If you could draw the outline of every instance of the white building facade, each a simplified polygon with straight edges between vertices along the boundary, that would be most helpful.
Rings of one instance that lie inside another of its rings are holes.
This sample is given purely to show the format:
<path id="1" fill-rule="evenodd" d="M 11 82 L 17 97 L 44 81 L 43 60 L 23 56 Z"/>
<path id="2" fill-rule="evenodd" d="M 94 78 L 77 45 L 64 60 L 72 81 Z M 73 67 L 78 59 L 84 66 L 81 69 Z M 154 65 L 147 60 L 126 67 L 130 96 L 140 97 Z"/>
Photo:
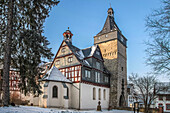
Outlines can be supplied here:
<path id="1" fill-rule="evenodd" d="M 42 79 L 41 83 L 43 94 L 42 93 L 39 97 L 39 104 L 37 104 L 41 107 L 52 107 L 65 108 L 84 109 L 96 109 L 99 101 L 101 102 L 101 105 L 102 109 L 107 109 L 109 105 L 109 88 L 97 86 L 92 85 L 83 83 L 74 83 L 69 80 L 68 80 L 54 65 L 51 70 L 47 73 L 47 76 Z M 36 101 L 33 101 L 33 104 L 36 105 Z"/>

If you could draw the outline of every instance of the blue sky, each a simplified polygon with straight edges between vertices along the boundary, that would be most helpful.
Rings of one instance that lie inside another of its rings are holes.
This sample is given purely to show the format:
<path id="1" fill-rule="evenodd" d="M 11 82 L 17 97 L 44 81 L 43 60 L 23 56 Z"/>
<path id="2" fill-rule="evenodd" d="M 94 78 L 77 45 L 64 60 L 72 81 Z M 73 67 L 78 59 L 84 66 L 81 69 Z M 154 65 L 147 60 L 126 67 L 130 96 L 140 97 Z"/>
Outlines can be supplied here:
<path id="1" fill-rule="evenodd" d="M 152 69 L 145 65 L 145 54 L 144 50 L 145 50 L 144 40 L 150 39 L 149 38 L 148 34 L 145 29 L 145 20 L 146 16 L 150 14 L 154 9 L 161 7 L 160 0 L 61 0 L 60 3 L 51 10 L 49 18 L 46 19 L 44 26 L 44 31 L 45 30 L 44 34 L 50 42 L 50 46 L 52 49 L 52 51 L 55 55 L 63 39 L 62 35 L 69 26 L 73 36 L 73 44 L 80 48 L 86 48 L 93 45 L 93 38 L 102 28 L 106 19 L 107 15 L 107 11 L 110 6 L 110 2 L 114 12 L 115 20 L 123 34 L 128 40 L 127 45 L 128 43 L 127 54 L 127 67 L 128 65 L 127 73 L 129 76 L 132 72 L 137 73 L 142 75 L 150 71 Z"/>

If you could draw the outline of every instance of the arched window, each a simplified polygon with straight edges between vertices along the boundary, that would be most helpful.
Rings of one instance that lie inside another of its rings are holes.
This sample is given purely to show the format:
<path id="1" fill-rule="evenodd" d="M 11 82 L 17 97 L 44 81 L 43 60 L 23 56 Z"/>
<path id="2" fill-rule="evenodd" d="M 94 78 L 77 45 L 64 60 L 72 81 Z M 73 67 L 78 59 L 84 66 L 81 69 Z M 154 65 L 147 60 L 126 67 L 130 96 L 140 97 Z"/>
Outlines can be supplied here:
<path id="1" fill-rule="evenodd" d="M 54 98 L 58 98 L 58 87 L 57 86 L 53 86 L 53 90 L 52 95 L 53 93 L 52 97 Z"/>
<path id="2" fill-rule="evenodd" d="M 93 88 L 93 100 L 96 100 L 96 90 L 97 89 Z"/>
<path id="3" fill-rule="evenodd" d="M 104 88 L 103 93 L 103 97 L 105 101 L 106 99 L 106 90 Z"/>
<path id="4" fill-rule="evenodd" d="M 101 100 L 101 89 L 99 89 L 98 94 L 99 100 Z"/>

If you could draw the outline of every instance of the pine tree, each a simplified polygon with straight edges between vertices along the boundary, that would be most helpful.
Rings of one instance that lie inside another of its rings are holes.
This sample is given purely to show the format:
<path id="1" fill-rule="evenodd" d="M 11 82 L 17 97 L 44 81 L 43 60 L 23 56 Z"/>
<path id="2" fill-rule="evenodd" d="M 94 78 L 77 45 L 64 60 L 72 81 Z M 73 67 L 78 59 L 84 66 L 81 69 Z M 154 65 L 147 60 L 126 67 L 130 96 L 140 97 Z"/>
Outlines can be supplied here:
<path id="1" fill-rule="evenodd" d="M 40 93 L 40 87 L 37 83 L 36 81 L 39 73 L 38 68 L 38 67 L 41 62 L 42 58 L 45 58 L 50 59 L 53 55 L 51 52 L 51 48 L 48 48 L 49 43 L 46 37 L 42 36 L 43 30 L 43 24 L 45 20 L 49 15 L 51 8 L 59 3 L 59 1 L 53 0 L 1 0 L 0 9 L 1 14 L 0 17 L 1 17 L 0 26 L 1 30 L 0 31 L 0 46 L 1 44 L 0 53 L 0 63 L 3 63 L 3 104 L 4 106 L 8 106 L 9 102 L 9 73 L 10 67 L 14 67 L 20 70 L 21 82 L 20 86 L 21 90 L 25 93 L 30 92 L 36 94 Z"/>

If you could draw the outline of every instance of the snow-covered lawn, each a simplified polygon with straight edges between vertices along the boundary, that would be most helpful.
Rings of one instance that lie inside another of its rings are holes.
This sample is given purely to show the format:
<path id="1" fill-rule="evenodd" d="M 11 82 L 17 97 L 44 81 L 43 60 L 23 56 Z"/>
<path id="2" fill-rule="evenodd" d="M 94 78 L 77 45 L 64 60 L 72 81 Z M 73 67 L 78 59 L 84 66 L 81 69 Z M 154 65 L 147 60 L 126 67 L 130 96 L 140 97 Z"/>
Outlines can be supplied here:
<path id="1" fill-rule="evenodd" d="M 67 110 L 63 109 L 49 108 L 44 108 L 29 106 L 23 106 L 15 107 L 9 106 L 11 107 L 0 107 L 0 113 L 133 113 L 133 111 L 117 110 L 112 110 L 110 111 L 104 110 L 101 112 L 93 110 L 87 111 L 69 110 L 71 109 Z"/>

